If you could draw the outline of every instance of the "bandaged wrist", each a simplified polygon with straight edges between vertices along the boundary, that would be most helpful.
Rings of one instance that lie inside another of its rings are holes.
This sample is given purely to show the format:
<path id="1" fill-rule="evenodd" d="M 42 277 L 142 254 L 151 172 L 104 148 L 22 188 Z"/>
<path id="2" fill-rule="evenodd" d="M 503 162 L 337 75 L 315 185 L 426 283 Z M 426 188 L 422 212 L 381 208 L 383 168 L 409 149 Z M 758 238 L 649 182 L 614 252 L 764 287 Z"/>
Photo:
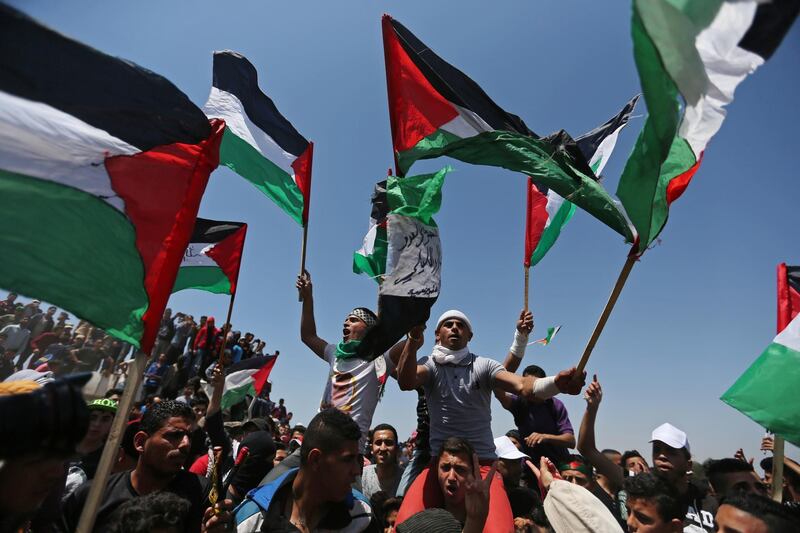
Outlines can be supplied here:
<path id="1" fill-rule="evenodd" d="M 536 379 L 533 385 L 533 393 L 535 397 L 544 400 L 548 399 L 560 393 L 560 391 L 556 385 L 555 380 L 555 376 L 549 376 Z"/>
<path id="2" fill-rule="evenodd" d="M 522 333 L 518 330 L 515 330 L 514 340 L 512 344 L 509 349 L 509 352 L 515 357 L 519 359 L 523 358 L 527 347 L 528 335 Z"/>

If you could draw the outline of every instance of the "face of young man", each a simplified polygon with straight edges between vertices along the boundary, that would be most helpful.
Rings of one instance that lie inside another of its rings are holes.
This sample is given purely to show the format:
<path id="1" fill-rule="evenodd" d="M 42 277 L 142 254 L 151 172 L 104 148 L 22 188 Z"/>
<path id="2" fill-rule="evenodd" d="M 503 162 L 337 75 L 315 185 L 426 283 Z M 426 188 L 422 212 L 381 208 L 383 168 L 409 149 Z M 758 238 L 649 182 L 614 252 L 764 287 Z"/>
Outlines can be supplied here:
<path id="1" fill-rule="evenodd" d="M 194 412 L 196 419 L 199 420 L 204 417 L 208 408 L 208 404 L 204 403 L 197 403 L 191 408 Z"/>
<path id="2" fill-rule="evenodd" d="M 659 514 L 655 502 L 651 500 L 639 498 L 628 498 L 626 505 L 628 512 L 627 526 L 630 533 L 679 533 L 683 528 L 681 521 L 676 519 L 669 521 L 664 521 Z"/>
<path id="3" fill-rule="evenodd" d="M 625 463 L 624 468 L 629 471 L 640 472 L 645 472 L 649 471 L 649 467 L 646 462 L 642 457 L 635 456 L 627 458 Z"/>
<path id="4" fill-rule="evenodd" d="M 723 504 L 718 509 L 715 520 L 716 520 L 719 533 L 769 533 L 769 528 L 766 523 L 754 516 L 730 505 Z"/>
<path id="5" fill-rule="evenodd" d="M 394 464 L 397 460 L 397 443 L 394 434 L 391 430 L 379 430 L 374 433 L 371 446 L 372 454 L 375 459 L 376 464 Z"/>
<path id="6" fill-rule="evenodd" d="M 322 493 L 328 501 L 338 502 L 344 500 L 350 492 L 352 483 L 361 472 L 362 461 L 358 448 L 358 441 L 345 441 L 340 449 L 329 452 L 323 452 L 317 448 L 310 451 L 308 460 L 315 480 L 319 483 Z"/>
<path id="7" fill-rule="evenodd" d="M 714 487 L 718 497 L 721 498 L 737 494 L 746 493 L 756 494 L 762 496 L 768 496 L 767 485 L 752 471 L 747 472 L 735 472 L 722 475 L 722 480 L 719 487 Z"/>
<path id="8" fill-rule="evenodd" d="M 472 337 L 472 333 L 463 321 L 454 318 L 443 321 L 436 331 L 436 342 L 445 348 L 452 350 L 460 350 L 467 346 Z"/>
<path id="9" fill-rule="evenodd" d="M 471 462 L 466 453 L 462 453 L 452 454 L 446 451 L 439 457 L 437 469 L 438 477 L 438 482 L 445 501 L 446 506 L 452 506 L 457 507 L 463 505 L 465 493 L 465 484 L 472 476 L 472 469 Z"/>
<path id="10" fill-rule="evenodd" d="M 521 467 L 521 463 L 519 459 L 504 459 L 500 458 L 497 463 L 497 470 L 502 476 L 505 487 L 510 488 L 519 486 L 522 471 Z"/>
<path id="11" fill-rule="evenodd" d="M 273 459 L 273 466 L 276 466 L 285 459 L 288 455 L 288 454 L 287 450 L 283 449 L 277 449 L 275 455 Z"/>
<path id="12" fill-rule="evenodd" d="M 673 448 L 659 440 L 652 443 L 652 459 L 654 467 L 660 475 L 670 483 L 674 484 L 685 477 L 687 472 L 691 469 L 691 460 L 687 458 L 684 449 Z"/>
<path id="13" fill-rule="evenodd" d="M 581 486 L 585 488 L 589 486 L 591 482 L 591 478 L 584 473 L 580 471 L 576 470 L 564 470 L 560 472 L 561 477 L 566 481 Z"/>
<path id="14" fill-rule="evenodd" d="M 90 411 L 89 427 L 84 440 L 95 442 L 101 441 L 106 438 L 110 430 L 114 416 L 111 412 L 95 409 Z"/>
<path id="15" fill-rule="evenodd" d="M 353 315 L 349 315 L 345 320 L 343 326 L 343 339 L 345 342 L 353 340 L 359 340 L 363 338 L 368 328 L 365 322 Z"/>
<path id="16" fill-rule="evenodd" d="M 151 435 L 141 431 L 136 434 L 134 438 L 135 447 L 140 453 L 140 461 L 147 466 L 150 471 L 163 476 L 170 476 L 178 473 L 185 464 L 190 453 L 192 420 L 181 417 L 170 417 L 158 431 Z"/>

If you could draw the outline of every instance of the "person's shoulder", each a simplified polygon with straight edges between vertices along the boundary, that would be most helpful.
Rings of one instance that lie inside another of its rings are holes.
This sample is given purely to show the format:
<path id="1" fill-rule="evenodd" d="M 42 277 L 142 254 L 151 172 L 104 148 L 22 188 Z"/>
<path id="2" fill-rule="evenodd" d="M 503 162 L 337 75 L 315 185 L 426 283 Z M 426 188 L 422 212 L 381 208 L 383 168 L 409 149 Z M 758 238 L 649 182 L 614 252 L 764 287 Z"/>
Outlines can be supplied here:
<path id="1" fill-rule="evenodd" d="M 170 488 L 176 491 L 187 491 L 193 493 L 197 491 L 204 492 L 207 488 L 209 484 L 209 480 L 205 477 L 189 471 L 181 470 L 178 473 L 170 484 Z"/>

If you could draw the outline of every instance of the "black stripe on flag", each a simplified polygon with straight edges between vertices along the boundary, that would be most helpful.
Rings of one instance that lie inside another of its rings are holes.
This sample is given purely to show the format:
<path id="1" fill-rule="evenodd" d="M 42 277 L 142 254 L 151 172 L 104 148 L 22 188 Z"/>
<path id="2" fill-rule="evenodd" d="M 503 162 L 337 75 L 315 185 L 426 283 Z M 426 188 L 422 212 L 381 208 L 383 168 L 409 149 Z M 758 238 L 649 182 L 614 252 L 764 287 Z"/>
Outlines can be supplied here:
<path id="1" fill-rule="evenodd" d="M 178 88 L 165 78 L 130 62 L 110 56 L 49 29 L 26 15 L 6 5 L 0 4 L 0 83 L 0 90 L 26 99 L 43 103 L 67 113 L 144 151 L 154 147 L 178 142 L 196 144 L 209 137 L 211 131 L 208 119 Z"/>
<path id="2" fill-rule="evenodd" d="M 602 125 L 578 137 L 575 141 L 587 161 L 591 160 L 602 141 L 615 131 L 627 123 L 633 110 L 637 103 L 640 96 L 637 94 L 626 104 L 618 114 Z"/>
<path id="3" fill-rule="evenodd" d="M 757 54 L 766 60 L 770 58 L 778 47 L 800 12 L 800 0 L 773 0 L 768 3 L 759 3 L 751 26 L 739 43 L 739 47 Z"/>
<path id="4" fill-rule="evenodd" d="M 435 89 L 446 99 L 452 103 L 472 111 L 478 115 L 495 130 L 512 131 L 539 138 L 536 134 L 529 129 L 521 118 L 505 111 L 492 100 L 477 83 L 462 72 L 445 61 L 436 54 L 398 21 L 391 19 L 391 23 L 403 48 L 411 59 Z"/>
<path id="5" fill-rule="evenodd" d="M 788 286 L 800 295 L 800 266 L 787 266 L 786 268 L 787 276 Z"/>
<path id="6" fill-rule="evenodd" d="M 380 182 L 376 183 L 372 196 L 371 201 L 372 208 L 371 213 L 371 219 L 379 223 L 383 221 L 387 218 L 389 211 L 387 192 L 387 181 L 385 180 Z"/>
<path id="7" fill-rule="evenodd" d="M 234 364 L 226 368 L 226 374 L 230 375 L 232 373 L 238 371 L 252 369 L 259 369 L 263 367 L 271 361 L 277 358 L 276 354 L 267 356 L 251 357 Z"/>
<path id="8" fill-rule="evenodd" d="M 257 70 L 242 54 L 228 50 L 214 52 L 213 61 L 213 86 L 234 95 L 240 100 L 249 119 L 269 136 L 285 151 L 297 157 L 301 156 L 306 149 L 309 143 L 278 110 L 273 101 L 259 89 Z"/>
<path id="9" fill-rule="evenodd" d="M 191 243 L 216 243 L 222 241 L 235 233 L 245 225 L 245 223 L 237 222 L 211 220 L 197 217 L 192 236 L 190 240 Z"/>

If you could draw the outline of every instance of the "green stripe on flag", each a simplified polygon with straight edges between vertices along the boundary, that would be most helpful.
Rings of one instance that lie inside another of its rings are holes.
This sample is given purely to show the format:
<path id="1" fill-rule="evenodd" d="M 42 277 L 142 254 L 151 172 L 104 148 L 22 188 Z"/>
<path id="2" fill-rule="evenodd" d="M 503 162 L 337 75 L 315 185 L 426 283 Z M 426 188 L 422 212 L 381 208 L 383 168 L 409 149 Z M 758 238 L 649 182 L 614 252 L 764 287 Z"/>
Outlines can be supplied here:
<path id="1" fill-rule="evenodd" d="M 390 213 L 415 218 L 428 226 L 437 227 L 432 217 L 441 208 L 442 196 L 441 191 L 445 177 L 453 168 L 447 166 L 435 173 L 407 177 L 403 178 L 391 177 L 387 178 L 387 197 Z"/>
<path id="2" fill-rule="evenodd" d="M 571 218 L 576 210 L 576 206 L 570 202 L 564 200 L 553 218 L 544 230 L 536 247 L 531 256 L 531 266 L 535 266 L 547 253 L 557 240 L 563 227 Z"/>
<path id="3" fill-rule="evenodd" d="M 186 289 L 194 289 L 203 290 L 218 294 L 230 294 L 231 290 L 230 285 L 230 281 L 223 271 L 219 267 L 209 266 L 184 266 L 179 269 L 175 284 L 172 291 L 173 293 Z"/>
<path id="4" fill-rule="evenodd" d="M 378 227 L 376 230 L 376 236 L 373 245 L 372 253 L 367 256 L 362 255 L 355 251 L 353 257 L 353 272 L 357 274 L 364 274 L 373 279 L 380 284 L 381 278 L 385 273 L 388 250 L 388 245 L 386 227 Z"/>
<path id="5" fill-rule="evenodd" d="M 800 384 L 800 352 L 778 343 L 771 343 L 761 355 L 723 395 L 721 400 L 738 410 L 770 431 L 800 447 L 800 410 L 797 405 L 797 391 Z"/>
<path id="6" fill-rule="evenodd" d="M 304 201 L 302 193 L 299 189 L 291 176 L 264 156 L 250 144 L 233 133 L 227 126 L 220 148 L 220 164 L 225 165 L 249 181 L 263 193 L 271 199 L 301 226 Z"/>
<path id="7" fill-rule="evenodd" d="M 51 224 L 25 224 L 10 215 L 10 210 L 4 210 L 6 231 L 0 232 L 0 248 L 7 251 L 0 263 L 0 278 L 3 288 L 41 299 L 66 309 L 118 338 L 138 346 L 143 330 L 142 316 L 150 303 L 143 284 L 144 267 L 136 246 L 136 233 L 129 220 L 119 211 L 97 197 L 75 188 L 36 178 L 0 170 L 0 196 L 5 206 L 19 206 L 31 213 L 46 213 Z M 105 297 L 87 297 L 86 287 L 92 287 L 91 293 Z"/>
<path id="8" fill-rule="evenodd" d="M 227 390 L 224 393 L 221 402 L 221 409 L 226 409 L 244 400 L 247 395 L 254 397 L 256 396 L 256 392 L 252 380 L 245 385 Z"/>

